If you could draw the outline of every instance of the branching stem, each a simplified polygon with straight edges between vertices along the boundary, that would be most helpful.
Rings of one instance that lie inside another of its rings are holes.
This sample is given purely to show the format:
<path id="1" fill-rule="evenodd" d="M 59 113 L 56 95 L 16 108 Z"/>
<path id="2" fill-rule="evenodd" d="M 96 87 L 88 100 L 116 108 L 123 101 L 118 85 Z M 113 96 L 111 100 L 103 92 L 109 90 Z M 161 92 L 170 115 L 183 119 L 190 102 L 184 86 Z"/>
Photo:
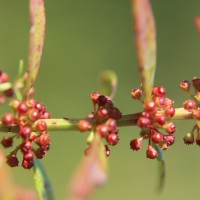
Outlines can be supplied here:
<path id="1" fill-rule="evenodd" d="M 41 119 L 43 120 L 47 123 L 48 129 L 48 131 L 65 131 L 78 130 L 77 128 L 77 124 L 80 119 L 72 119 L 65 118 L 61 119 Z M 136 125 L 138 119 L 141 114 L 141 112 L 136 113 L 123 115 L 121 119 L 119 120 L 118 125 L 119 127 L 132 126 Z M 174 120 L 179 120 L 192 119 L 192 113 L 188 111 L 183 108 L 177 108 L 175 114 L 175 116 L 171 119 Z M 5 126 L 0 123 L 0 132 L 7 132 L 18 133 L 19 131 L 19 126 L 17 125 L 15 125 L 8 127 Z M 35 124 L 38 122 L 36 121 L 33 125 L 33 130 L 35 130 Z M 93 120 L 89 119 L 90 123 L 94 123 Z"/>

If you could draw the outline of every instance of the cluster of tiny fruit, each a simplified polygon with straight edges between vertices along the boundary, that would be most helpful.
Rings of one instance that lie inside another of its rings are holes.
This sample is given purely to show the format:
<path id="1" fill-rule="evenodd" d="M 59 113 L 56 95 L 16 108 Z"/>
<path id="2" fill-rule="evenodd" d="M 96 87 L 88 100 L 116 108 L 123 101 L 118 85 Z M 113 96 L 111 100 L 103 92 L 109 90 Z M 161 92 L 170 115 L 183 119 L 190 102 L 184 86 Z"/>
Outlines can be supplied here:
<path id="1" fill-rule="evenodd" d="M 148 147 L 146 151 L 146 157 L 152 159 L 158 158 L 158 152 L 154 146 L 158 145 L 161 149 L 165 150 L 169 148 L 174 142 L 174 134 L 176 130 L 176 126 L 171 122 L 167 121 L 175 115 L 174 101 L 166 97 L 166 92 L 165 88 L 160 86 L 155 86 L 157 87 L 153 87 L 152 91 L 151 100 L 142 101 L 142 91 L 139 89 L 134 89 L 130 92 L 133 99 L 139 100 L 142 102 L 144 109 L 137 121 L 137 125 L 141 128 L 141 137 L 137 138 L 130 141 L 130 148 L 135 151 L 137 151 L 142 148 L 142 143 L 143 139 L 148 139 Z M 162 129 L 167 133 L 165 134 L 161 133 L 158 129 Z"/>
<path id="2" fill-rule="evenodd" d="M 200 119 L 200 78 L 196 78 L 196 77 L 192 79 L 192 85 L 195 91 L 195 94 L 191 94 L 190 87 L 191 89 L 191 84 L 190 82 L 186 80 L 181 82 L 180 84 L 180 88 L 185 92 L 186 92 L 190 99 L 186 100 L 183 104 L 184 108 L 185 109 L 191 113 L 193 119 L 194 119 L 198 122 Z M 196 144 L 200 146 L 200 130 L 198 124 L 195 124 L 191 132 L 187 133 L 184 137 L 183 139 L 185 144 L 193 144 L 196 140 Z M 196 129 L 197 133 L 196 138 L 195 137 L 194 132 Z"/>
<path id="3" fill-rule="evenodd" d="M 0 92 L 0 104 L 1 104 L 5 103 L 7 96 L 8 98 L 13 96 L 13 90 L 11 87 L 10 89 L 6 89 L 5 91 Z M 9 77 L 7 73 L 2 70 L 0 70 L 0 84 L 4 84 L 9 82 Z"/>
<path id="4" fill-rule="evenodd" d="M 21 164 L 23 168 L 28 169 L 32 168 L 34 164 L 34 158 L 43 159 L 49 149 L 50 145 L 50 137 L 47 131 L 47 124 L 43 119 L 50 119 L 50 113 L 46 109 L 44 105 L 36 101 L 36 100 L 32 98 L 25 101 L 20 101 L 16 99 L 11 100 L 10 104 L 14 111 L 14 114 L 10 113 L 7 113 L 2 116 L 1 121 L 2 125 L 8 128 L 8 135 L 2 138 L 1 143 L 5 149 L 13 146 L 13 142 L 14 138 L 21 139 L 20 143 L 12 152 L 11 151 L 7 157 L 7 164 L 12 167 L 18 166 L 19 162 L 17 155 L 18 152 L 21 152 L 23 156 L 22 164 Z M 11 132 L 13 127 L 19 127 L 18 130 Z"/>
<path id="5" fill-rule="evenodd" d="M 115 107 L 111 99 L 110 98 L 100 94 L 99 92 L 93 92 L 91 95 L 91 99 L 93 104 L 94 110 L 94 112 L 90 113 L 86 118 L 79 121 L 78 126 L 77 124 L 78 128 L 81 132 L 89 131 L 100 134 L 101 137 L 106 140 L 105 148 L 105 152 L 106 156 L 110 156 L 110 150 L 108 146 L 108 145 L 115 146 L 119 141 L 118 128 L 117 124 L 118 120 L 122 117 L 121 113 L 117 107 Z M 86 156 L 90 150 L 91 146 L 91 141 L 93 140 L 88 140 L 88 145 L 89 145 L 85 151 Z"/>

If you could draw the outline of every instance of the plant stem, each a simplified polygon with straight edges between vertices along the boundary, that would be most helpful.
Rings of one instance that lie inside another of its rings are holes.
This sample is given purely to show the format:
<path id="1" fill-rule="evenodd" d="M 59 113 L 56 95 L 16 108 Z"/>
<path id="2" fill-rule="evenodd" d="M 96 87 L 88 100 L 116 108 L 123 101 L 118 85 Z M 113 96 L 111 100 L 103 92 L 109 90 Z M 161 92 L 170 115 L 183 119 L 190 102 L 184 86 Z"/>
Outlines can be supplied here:
<path id="1" fill-rule="evenodd" d="M 63 131 L 78 130 L 77 128 L 77 124 L 80 119 L 72 119 L 65 118 L 61 119 L 41 119 L 46 122 L 48 129 L 48 131 Z M 123 115 L 121 119 L 119 120 L 118 125 L 120 127 L 131 126 L 135 126 L 140 115 L 141 115 L 141 112 L 136 113 Z M 175 120 L 181 120 L 192 119 L 192 113 L 188 111 L 183 108 L 177 108 L 175 114 L 173 118 L 170 119 Z M 15 125 L 8 127 L 5 126 L 0 123 L 0 132 L 9 132 L 18 133 L 19 131 L 19 126 L 17 125 Z M 36 123 L 40 120 L 37 120 L 33 125 L 33 130 L 35 130 L 35 127 Z M 94 120 L 90 119 L 87 119 L 91 122 L 89 123 L 94 123 Z"/>

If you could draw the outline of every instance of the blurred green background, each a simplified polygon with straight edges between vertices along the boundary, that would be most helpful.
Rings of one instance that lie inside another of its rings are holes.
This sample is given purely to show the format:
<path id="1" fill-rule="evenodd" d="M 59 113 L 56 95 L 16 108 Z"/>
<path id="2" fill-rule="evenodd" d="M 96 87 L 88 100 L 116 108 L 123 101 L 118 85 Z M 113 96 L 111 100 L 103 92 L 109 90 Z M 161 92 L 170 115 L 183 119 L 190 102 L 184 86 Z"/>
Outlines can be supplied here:
<path id="1" fill-rule="evenodd" d="M 119 80 L 118 92 L 115 98 L 115 103 L 123 113 L 133 113 L 141 110 L 141 105 L 130 98 L 130 89 L 140 86 L 140 80 L 137 68 L 133 34 L 133 27 L 130 4 L 130 0 L 83 0 L 60 0 L 58 1 L 45 1 L 47 21 L 45 45 L 40 71 L 36 84 L 36 96 L 37 100 L 44 103 L 54 118 L 71 117 L 81 117 L 87 115 L 92 109 L 89 96 L 91 92 L 98 90 L 98 83 L 97 78 L 99 73 L 106 69 L 112 69 L 117 73 Z M 121 128 L 120 133 L 120 144 L 111 149 L 111 155 L 109 159 L 109 179 L 107 185 L 97 191 L 91 200 L 110 199 L 120 200 L 125 199 L 161 199 L 165 200 L 174 199 L 197 199 L 200 181 L 200 148 L 195 145 L 187 146 L 183 144 L 182 136 L 192 128 L 193 122 L 177 122 L 176 144 L 171 149 L 165 153 L 167 175 L 164 191 L 160 194 L 156 193 L 157 175 L 157 162 L 145 158 L 145 147 L 137 153 L 129 150 L 129 141 L 138 135 L 139 129 L 135 127 Z M 187 97 L 179 88 L 179 82 L 185 79 L 191 80 L 195 76 L 199 76 L 200 60 L 200 39 L 193 23 L 194 17 L 200 15 L 200 1 L 192 0 L 160 1 L 152 0 L 152 5 L 156 19 L 158 50 L 157 67 L 155 83 L 166 87 L 170 98 L 174 98 L 176 107 L 180 107 Z M 18 63 L 22 57 L 27 65 L 29 24 L 29 5 L 27 0 L 16 1 L 6 0 L 0 0 L 0 68 L 6 70 L 13 79 L 17 71 Z M 81 134 L 77 132 L 52 132 L 52 143 L 51 150 L 43 161 L 45 167 L 53 184 L 57 200 L 65 199 L 68 183 L 72 174 L 82 155 L 83 151 L 86 146 L 85 141 L 87 134 Z M 20 167 L 12 170 L 17 184 L 28 187 L 34 187 L 32 171 L 24 170 Z"/>

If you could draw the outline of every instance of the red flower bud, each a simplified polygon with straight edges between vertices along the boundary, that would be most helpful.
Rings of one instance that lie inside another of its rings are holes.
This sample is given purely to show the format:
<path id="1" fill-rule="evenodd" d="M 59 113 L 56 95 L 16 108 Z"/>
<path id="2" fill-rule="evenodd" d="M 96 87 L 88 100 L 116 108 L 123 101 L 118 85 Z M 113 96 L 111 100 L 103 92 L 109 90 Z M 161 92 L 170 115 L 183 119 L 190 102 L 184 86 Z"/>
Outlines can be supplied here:
<path id="1" fill-rule="evenodd" d="M 137 150 L 141 149 L 142 145 L 142 142 L 143 138 L 136 138 L 138 139 L 134 139 L 130 141 L 130 147 L 134 152 L 134 150 L 139 151 Z"/>
<path id="2" fill-rule="evenodd" d="M 146 157 L 152 159 L 154 159 L 158 157 L 158 153 L 156 149 L 149 145 L 147 150 L 146 153 Z"/>
<path id="3" fill-rule="evenodd" d="M 174 134 L 176 130 L 176 126 L 171 122 L 169 123 L 165 126 L 165 131 L 170 134 Z"/>
<path id="4" fill-rule="evenodd" d="M 132 98 L 134 99 L 141 100 L 142 95 L 142 91 L 140 89 L 136 88 L 134 89 L 132 89 L 131 94 Z"/>
<path id="5" fill-rule="evenodd" d="M 180 88 L 184 91 L 188 92 L 190 89 L 190 82 L 189 82 L 186 80 L 182 81 L 180 84 Z"/>
<path id="6" fill-rule="evenodd" d="M 163 141 L 163 135 L 161 133 L 157 132 L 153 133 L 153 135 L 151 137 L 152 141 L 157 144 Z"/>
<path id="7" fill-rule="evenodd" d="M 112 146 L 116 145 L 119 141 L 119 137 L 116 133 L 112 133 L 108 135 L 106 139 L 107 139 L 108 144 L 112 145 Z"/>

